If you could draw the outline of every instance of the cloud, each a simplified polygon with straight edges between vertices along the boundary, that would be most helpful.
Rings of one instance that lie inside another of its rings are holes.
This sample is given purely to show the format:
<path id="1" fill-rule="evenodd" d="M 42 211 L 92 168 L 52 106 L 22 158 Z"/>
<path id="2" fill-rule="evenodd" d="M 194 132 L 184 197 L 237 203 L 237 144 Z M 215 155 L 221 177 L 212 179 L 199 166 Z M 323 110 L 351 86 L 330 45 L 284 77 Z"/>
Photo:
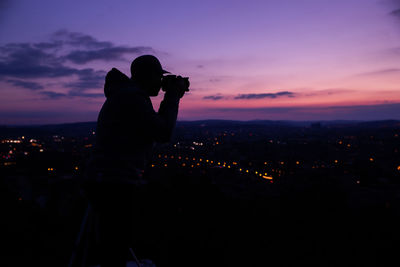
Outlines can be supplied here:
<path id="1" fill-rule="evenodd" d="M 51 37 L 53 43 L 56 42 L 68 45 L 75 47 L 83 47 L 89 49 L 98 49 L 109 48 L 114 46 L 111 42 L 105 41 L 99 41 L 93 37 L 89 35 L 77 32 L 71 32 L 67 30 L 63 29 L 52 34 Z"/>
<path id="2" fill-rule="evenodd" d="M 215 95 L 204 96 L 203 99 L 208 100 L 213 100 L 215 101 L 220 100 L 225 98 L 225 97 L 219 94 Z"/>
<path id="3" fill-rule="evenodd" d="M 58 49 L 62 47 L 63 46 L 63 42 L 59 41 L 55 41 L 53 42 L 46 42 L 36 43 L 32 44 L 33 47 L 39 49 L 47 50 L 52 49 Z"/>
<path id="4" fill-rule="evenodd" d="M 390 14 L 395 16 L 400 17 L 400 9 L 397 9 L 391 12 L 390 13 Z"/>
<path id="5" fill-rule="evenodd" d="M 10 79 L 5 81 L 8 83 L 10 83 L 14 85 L 15 86 L 20 87 L 31 90 L 36 91 L 34 90 L 39 90 L 44 89 L 44 87 L 38 83 L 34 82 L 23 81 L 19 80 L 14 80 Z"/>
<path id="6" fill-rule="evenodd" d="M 40 94 L 52 99 L 58 99 L 64 97 L 68 96 L 67 95 L 63 93 L 54 92 L 50 91 L 41 91 Z"/>
<path id="7" fill-rule="evenodd" d="M 315 90 L 317 91 L 312 90 L 308 90 L 307 93 L 302 94 L 302 96 L 321 96 L 337 94 L 351 93 L 356 92 L 356 90 L 350 89 L 332 88 L 333 89 L 329 89 Z"/>
<path id="8" fill-rule="evenodd" d="M 368 72 L 360 73 L 355 76 L 368 76 L 383 75 L 396 73 L 400 72 L 400 69 L 396 68 L 387 68 L 389 69 L 384 69 Z"/>
<path id="9" fill-rule="evenodd" d="M 79 65 L 83 65 L 95 61 L 126 61 L 126 56 L 136 54 L 151 53 L 155 51 L 152 47 L 138 46 L 131 47 L 125 46 L 119 46 L 107 41 L 100 41 L 90 35 L 64 30 L 60 30 L 51 35 L 49 40 L 36 43 L 10 43 L 0 46 L 0 79 L 19 87 L 31 90 L 42 90 L 47 86 L 38 82 L 37 79 L 45 79 L 47 84 L 51 79 L 56 83 L 60 84 L 67 90 L 64 95 L 45 92 L 44 95 L 53 98 L 57 98 L 65 96 L 97 97 L 101 94 L 96 94 L 86 93 L 85 90 L 96 88 L 102 88 L 106 72 L 103 70 L 96 70 L 92 68 L 79 68 L 74 66 Z M 68 82 L 59 82 L 61 78 L 68 78 Z"/>
<path id="10" fill-rule="evenodd" d="M 76 90 L 72 90 L 67 93 L 62 93 L 50 91 L 43 91 L 39 92 L 39 94 L 51 99 L 70 98 L 74 97 L 93 98 L 97 98 L 104 97 L 104 94 L 102 93 L 87 93 L 83 91 Z"/>
<path id="11" fill-rule="evenodd" d="M 71 48 L 69 52 L 62 58 L 76 64 L 85 64 L 89 62 L 97 60 L 104 61 L 127 61 L 124 56 L 136 54 L 156 53 L 153 48 L 144 46 L 136 46 L 132 47 L 124 46 L 119 46 L 107 41 L 99 41 L 93 37 L 82 33 L 72 32 L 65 30 L 61 30 L 54 33 L 52 37 L 53 42 L 40 44 L 44 48 L 55 48 L 59 45 Z"/>
<path id="12" fill-rule="evenodd" d="M 262 99 L 267 98 L 274 99 L 280 97 L 295 97 L 296 95 L 295 93 L 287 91 L 280 91 L 282 92 L 272 93 L 252 94 L 241 94 L 234 96 L 233 99 L 240 100 L 245 100 Z M 225 96 L 221 94 L 218 94 L 214 95 L 204 96 L 203 99 L 208 100 L 214 100 L 214 101 L 230 98 L 233 96 Z"/>
<path id="13" fill-rule="evenodd" d="M 155 51 L 149 47 L 110 47 L 101 49 L 88 51 L 86 50 L 81 50 L 73 51 L 64 58 L 76 64 L 85 64 L 89 62 L 97 60 L 108 61 L 125 61 L 127 60 L 123 57 L 128 54 L 143 54 L 152 53 Z"/>
<path id="14" fill-rule="evenodd" d="M 70 97 L 76 97 L 74 96 L 89 98 L 103 98 L 104 96 L 104 94 L 102 93 L 87 93 L 80 91 L 70 91 L 68 95 Z"/>
<path id="15" fill-rule="evenodd" d="M 80 70 L 75 68 L 69 67 L 63 64 L 63 60 L 56 55 L 45 51 L 46 50 L 35 48 L 35 44 L 23 43 L 12 43 L 0 47 L 0 51 L 2 55 L 0 58 L 0 78 L 5 77 L 30 78 L 53 78 L 69 76 L 75 74 L 79 74 Z"/>
<path id="16" fill-rule="evenodd" d="M 294 97 L 295 95 L 293 92 L 283 91 L 282 92 L 272 93 L 253 94 L 239 94 L 239 95 L 234 97 L 234 99 L 244 99 L 248 100 L 253 99 L 258 99 L 269 98 L 274 99 L 276 98 L 285 96 L 290 97 Z"/>
<path id="17" fill-rule="evenodd" d="M 389 14 L 393 16 L 400 17 L 400 1 L 398 0 L 386 0 L 387 4 L 392 8 L 392 10 Z"/>
<path id="18" fill-rule="evenodd" d="M 106 72 L 104 71 L 96 71 L 92 69 L 85 69 L 81 70 L 78 76 L 79 76 L 77 81 L 70 82 L 64 83 L 64 87 L 75 89 L 86 90 L 84 89 L 100 88 L 103 86 L 105 78 Z"/>

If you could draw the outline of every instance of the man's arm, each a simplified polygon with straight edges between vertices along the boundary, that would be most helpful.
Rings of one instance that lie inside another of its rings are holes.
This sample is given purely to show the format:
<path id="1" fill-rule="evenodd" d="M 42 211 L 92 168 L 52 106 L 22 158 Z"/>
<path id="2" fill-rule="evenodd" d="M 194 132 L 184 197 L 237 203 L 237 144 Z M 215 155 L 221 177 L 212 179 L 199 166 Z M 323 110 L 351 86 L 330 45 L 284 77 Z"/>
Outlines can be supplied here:
<path id="1" fill-rule="evenodd" d="M 147 97 L 144 109 L 143 118 L 143 123 L 145 128 L 145 132 L 156 142 L 166 142 L 170 141 L 176 123 L 179 105 L 180 98 L 176 95 L 166 93 L 160 105 L 158 113 L 155 112 L 149 98 Z"/>
<path id="2" fill-rule="evenodd" d="M 129 115 L 127 119 L 135 123 L 130 128 L 138 134 L 143 136 L 144 139 L 160 142 L 166 142 L 170 141 L 176 123 L 180 99 L 184 94 L 187 86 L 181 81 L 177 81 L 170 89 L 166 91 L 163 101 L 160 103 L 160 107 L 158 113 L 154 111 L 150 97 L 146 95 L 143 91 L 132 91 L 127 95 L 120 95 L 120 100 L 122 103 L 123 114 Z"/>

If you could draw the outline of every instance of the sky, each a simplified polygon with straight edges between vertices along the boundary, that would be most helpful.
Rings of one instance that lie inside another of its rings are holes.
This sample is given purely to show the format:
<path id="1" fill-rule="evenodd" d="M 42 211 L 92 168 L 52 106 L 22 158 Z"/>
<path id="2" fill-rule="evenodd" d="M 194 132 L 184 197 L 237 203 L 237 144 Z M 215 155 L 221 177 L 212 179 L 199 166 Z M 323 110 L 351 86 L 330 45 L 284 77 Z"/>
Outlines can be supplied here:
<path id="1" fill-rule="evenodd" d="M 104 77 L 113 66 L 128 74 L 131 61 L 139 55 L 152 54 L 159 58 L 164 68 L 175 74 L 190 77 L 191 89 L 181 101 L 178 120 L 220 119 L 239 120 L 371 120 L 400 119 L 400 0 L 256 0 L 147 1 L 123 0 L 118 1 L 92 0 L 79 1 L 71 0 L 0 0 L 0 125 L 40 124 L 95 121 L 105 98 L 103 91 Z M 152 100 L 157 111 L 163 94 Z"/>

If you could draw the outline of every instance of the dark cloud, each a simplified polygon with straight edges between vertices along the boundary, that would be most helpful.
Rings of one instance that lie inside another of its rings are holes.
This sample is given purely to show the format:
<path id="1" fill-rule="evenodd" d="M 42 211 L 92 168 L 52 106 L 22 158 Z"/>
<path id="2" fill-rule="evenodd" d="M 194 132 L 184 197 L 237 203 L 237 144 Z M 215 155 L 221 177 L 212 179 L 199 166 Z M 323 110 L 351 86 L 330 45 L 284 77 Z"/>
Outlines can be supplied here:
<path id="1" fill-rule="evenodd" d="M 92 69 L 83 69 L 85 70 L 80 70 L 78 80 L 76 81 L 69 82 L 62 84 L 65 85 L 63 86 L 68 88 L 86 90 L 84 89 L 100 88 L 103 86 L 105 78 L 106 72 L 104 71 L 95 71 Z"/>
<path id="2" fill-rule="evenodd" d="M 398 10 L 395 10 L 391 12 L 390 13 L 390 14 L 395 16 L 400 17 L 400 9 L 396 9 Z"/>
<path id="3" fill-rule="evenodd" d="M 32 44 L 34 48 L 41 49 L 54 49 L 61 48 L 63 46 L 63 42 L 61 41 L 56 41 L 52 42 L 44 42 Z"/>
<path id="4" fill-rule="evenodd" d="M 63 58 L 77 64 L 85 64 L 89 62 L 97 60 L 104 61 L 126 61 L 125 56 L 127 55 L 151 53 L 155 53 L 154 49 L 150 47 L 140 46 L 132 47 L 122 46 L 118 46 L 110 42 L 104 41 L 99 41 L 93 37 L 82 33 L 72 32 L 65 30 L 61 30 L 52 35 L 53 43 L 42 43 L 42 46 L 48 48 L 57 47 L 60 43 L 62 46 L 71 47 L 70 52 Z"/>
<path id="5" fill-rule="evenodd" d="M 267 98 L 274 99 L 280 97 L 295 97 L 295 93 L 287 91 L 281 91 L 283 92 L 272 93 L 252 94 L 240 94 L 234 97 L 234 99 L 239 100 L 245 100 L 262 99 Z M 204 96 L 203 99 L 208 100 L 213 100 L 215 101 L 227 98 L 231 98 L 230 97 L 221 95 L 222 94 L 218 94 L 214 95 Z"/>
<path id="6" fill-rule="evenodd" d="M 111 42 L 105 41 L 99 41 L 93 37 L 89 35 L 81 33 L 75 32 L 71 32 L 67 30 L 63 29 L 56 32 L 52 34 L 51 38 L 55 43 L 60 42 L 64 44 L 76 47 L 84 47 L 90 49 L 98 49 L 109 48 L 114 46 Z"/>
<path id="7" fill-rule="evenodd" d="M 31 90 L 35 91 L 36 90 L 40 90 L 45 88 L 40 84 L 39 83 L 26 81 L 16 80 L 15 80 L 10 79 L 5 81 L 8 83 L 10 83 L 15 86 L 20 87 Z"/>
<path id="8" fill-rule="evenodd" d="M 40 94 L 52 99 L 57 99 L 62 98 L 67 96 L 66 94 L 62 93 L 55 92 L 49 91 L 41 91 Z"/>
<path id="9" fill-rule="evenodd" d="M 0 51 L 2 55 L 0 59 L 0 78 L 5 77 L 32 78 L 52 78 L 69 76 L 80 73 L 78 69 L 72 68 L 64 65 L 63 60 L 56 55 L 34 47 L 34 45 L 27 43 L 13 43 L 0 47 Z"/>
<path id="10" fill-rule="evenodd" d="M 392 10 L 389 14 L 393 16 L 399 17 L 400 19 L 400 1 L 398 0 L 385 0 Z"/>
<path id="11" fill-rule="evenodd" d="M 51 99 L 70 98 L 74 97 L 93 98 L 97 98 L 104 97 L 104 94 L 102 93 L 86 93 L 85 91 L 77 90 L 72 90 L 67 93 L 62 93 L 50 91 L 43 91 L 39 92 L 39 94 Z"/>
<path id="12" fill-rule="evenodd" d="M 94 98 L 103 98 L 104 96 L 104 94 L 102 93 L 87 93 L 80 91 L 70 91 L 68 95 L 70 97 L 77 97 Z"/>
<path id="13" fill-rule="evenodd" d="M 216 95 L 204 96 L 203 99 L 208 100 L 212 100 L 216 101 L 219 100 L 224 99 L 224 96 L 217 94 L 219 95 Z"/>
<path id="14" fill-rule="evenodd" d="M 127 61 L 123 56 L 130 54 L 145 54 L 154 52 L 153 48 L 147 47 L 110 47 L 101 49 L 88 51 L 84 50 L 73 51 L 64 58 L 76 64 L 85 64 L 89 62 L 97 60 L 108 61 Z"/>
<path id="15" fill-rule="evenodd" d="M 292 92 L 284 91 L 280 92 L 274 93 L 253 94 L 240 94 L 237 96 L 233 98 L 236 99 L 244 99 L 248 100 L 253 99 L 258 99 L 269 98 L 274 99 L 276 98 L 285 96 L 289 97 L 293 97 L 296 95 Z"/>
<path id="16" fill-rule="evenodd" d="M 150 47 L 141 46 L 133 47 L 119 46 L 110 42 L 100 41 L 89 35 L 62 30 L 52 34 L 49 41 L 34 43 L 10 43 L 0 46 L 0 79 L 19 87 L 34 90 L 43 90 L 46 86 L 34 80 L 37 79 L 46 79 L 46 83 L 50 79 L 62 85 L 69 90 L 64 94 L 49 92 L 43 92 L 44 95 L 51 98 L 55 98 L 72 96 L 93 97 L 98 97 L 103 94 L 94 94 L 86 93 L 84 90 L 103 87 L 104 79 L 106 72 L 101 70 L 96 70 L 92 68 L 78 68 L 68 63 L 74 63 L 80 65 L 88 63 L 96 60 L 105 61 L 119 61 L 126 60 L 125 56 L 137 54 L 151 53 L 155 51 Z M 58 78 L 68 78 L 69 82 L 58 82 Z"/>

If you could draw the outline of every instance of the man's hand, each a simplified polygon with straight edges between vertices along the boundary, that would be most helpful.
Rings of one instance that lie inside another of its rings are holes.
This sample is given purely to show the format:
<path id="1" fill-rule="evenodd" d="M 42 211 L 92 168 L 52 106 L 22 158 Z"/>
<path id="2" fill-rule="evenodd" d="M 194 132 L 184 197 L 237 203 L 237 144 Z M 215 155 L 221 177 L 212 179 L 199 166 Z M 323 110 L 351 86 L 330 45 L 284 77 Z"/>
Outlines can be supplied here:
<path id="1" fill-rule="evenodd" d="M 188 89 L 189 85 L 187 80 L 184 80 L 181 76 L 177 76 L 177 78 L 174 83 L 169 90 L 166 91 L 166 96 L 170 97 L 168 96 L 179 98 L 179 99 L 183 97 L 185 93 Z"/>

